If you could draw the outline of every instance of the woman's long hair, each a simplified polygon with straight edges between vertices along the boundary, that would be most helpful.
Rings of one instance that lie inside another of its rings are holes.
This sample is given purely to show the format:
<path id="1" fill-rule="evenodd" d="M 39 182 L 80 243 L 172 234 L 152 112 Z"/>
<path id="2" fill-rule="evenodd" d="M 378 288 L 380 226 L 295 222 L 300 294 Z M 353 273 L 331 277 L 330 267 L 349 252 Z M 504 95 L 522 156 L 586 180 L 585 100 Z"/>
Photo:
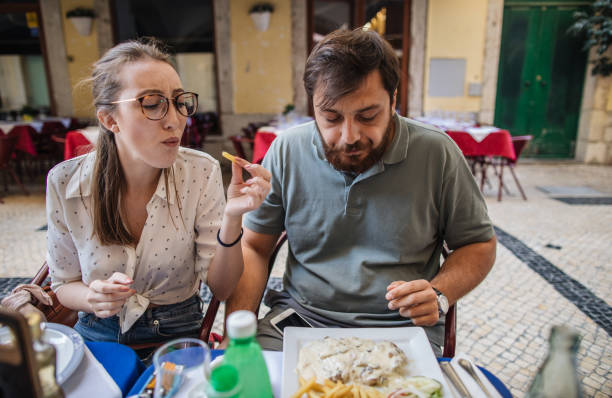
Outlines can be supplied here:
<path id="1" fill-rule="evenodd" d="M 121 201 L 121 195 L 125 193 L 127 184 L 119 158 L 114 133 L 107 129 L 100 123 L 99 126 L 100 132 L 96 148 L 96 156 L 91 185 L 93 227 L 93 232 L 103 245 L 137 245 L 137 239 L 124 222 L 124 211 Z M 174 67 L 169 60 L 169 54 L 163 50 L 161 44 L 152 38 L 145 41 L 128 41 L 120 44 L 108 50 L 93 66 L 92 76 L 86 82 L 91 83 L 94 103 L 96 111 L 103 109 L 111 112 L 116 108 L 111 102 L 116 100 L 122 88 L 118 76 L 123 66 L 129 63 L 148 58 L 167 63 Z M 169 197 L 169 177 L 173 171 L 173 167 L 163 169 L 167 196 Z M 182 219 L 181 207 L 175 180 L 174 187 L 174 193 Z"/>

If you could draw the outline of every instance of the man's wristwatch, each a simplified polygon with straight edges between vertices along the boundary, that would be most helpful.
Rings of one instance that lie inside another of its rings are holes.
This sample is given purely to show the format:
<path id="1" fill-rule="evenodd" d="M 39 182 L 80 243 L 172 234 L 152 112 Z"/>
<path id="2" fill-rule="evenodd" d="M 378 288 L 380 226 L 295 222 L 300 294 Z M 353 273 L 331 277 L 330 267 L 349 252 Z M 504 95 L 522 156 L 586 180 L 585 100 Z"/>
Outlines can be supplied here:
<path id="1" fill-rule="evenodd" d="M 437 289 L 433 287 L 432 287 L 435 292 L 437 296 L 438 309 L 439 315 L 440 318 L 444 316 L 445 316 L 449 309 L 449 303 L 447 298 L 442 292 Z"/>

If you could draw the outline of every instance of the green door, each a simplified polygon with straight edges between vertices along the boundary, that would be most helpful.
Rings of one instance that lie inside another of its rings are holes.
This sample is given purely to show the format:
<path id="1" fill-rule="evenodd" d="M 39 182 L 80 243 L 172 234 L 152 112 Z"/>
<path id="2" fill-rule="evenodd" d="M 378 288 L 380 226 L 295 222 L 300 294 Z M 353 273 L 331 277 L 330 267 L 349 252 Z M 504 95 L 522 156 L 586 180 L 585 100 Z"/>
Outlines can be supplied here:
<path id="1" fill-rule="evenodd" d="M 533 139 L 525 150 L 527 156 L 537 157 L 560 158 L 574 157 L 575 144 L 587 55 L 582 49 L 583 39 L 568 35 L 566 31 L 573 21 L 573 13 L 579 8 L 555 5 L 559 2 L 535 2 L 529 5 L 525 5 L 508 2 L 504 9 L 495 116 L 495 125 L 509 130 L 512 135 L 532 135 Z"/>

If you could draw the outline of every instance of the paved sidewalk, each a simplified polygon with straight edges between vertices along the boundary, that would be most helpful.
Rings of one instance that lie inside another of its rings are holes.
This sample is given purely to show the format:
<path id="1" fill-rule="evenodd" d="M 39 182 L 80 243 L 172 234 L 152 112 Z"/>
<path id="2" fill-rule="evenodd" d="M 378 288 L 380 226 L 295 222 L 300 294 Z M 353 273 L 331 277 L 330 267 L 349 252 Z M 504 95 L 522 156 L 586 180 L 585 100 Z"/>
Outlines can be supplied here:
<path id="1" fill-rule="evenodd" d="M 571 202 L 607 202 L 603 197 L 612 197 L 612 167 L 590 166 L 568 163 L 529 163 L 518 165 L 517 172 L 529 199 L 523 202 L 510 175 L 506 173 L 506 182 L 511 195 L 504 193 L 503 202 L 496 201 L 496 183 L 485 189 L 490 214 L 497 229 L 499 242 L 496 264 L 487 279 L 458 304 L 457 351 L 471 354 L 478 363 L 495 373 L 510 389 L 515 396 L 523 396 L 548 350 L 547 342 L 552 324 L 565 324 L 575 328 L 582 336 L 577 362 L 585 396 L 598 398 L 612 396 L 612 314 L 610 309 L 612 288 L 612 206 L 569 204 L 555 199 L 536 187 L 565 187 L 566 192 L 575 193 L 584 187 L 599 191 L 598 199 L 581 200 L 586 195 L 573 195 Z M 14 194 L 4 198 L 6 204 L 0 204 L 0 277 L 32 277 L 44 259 L 45 247 L 45 232 L 35 230 L 45 224 L 44 197 L 40 190 L 29 197 Z M 278 284 L 283 265 L 274 268 L 272 283 Z M 216 330 L 220 330 L 221 310 L 217 317 Z"/>

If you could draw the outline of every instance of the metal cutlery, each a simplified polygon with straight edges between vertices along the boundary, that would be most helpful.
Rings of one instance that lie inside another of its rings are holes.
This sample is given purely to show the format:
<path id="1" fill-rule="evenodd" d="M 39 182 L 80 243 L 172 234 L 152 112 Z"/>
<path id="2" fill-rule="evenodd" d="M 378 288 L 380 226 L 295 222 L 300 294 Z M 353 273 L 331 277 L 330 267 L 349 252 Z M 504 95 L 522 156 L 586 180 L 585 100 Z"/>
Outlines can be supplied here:
<path id="1" fill-rule="evenodd" d="M 472 396 L 469 392 L 466 387 L 457 374 L 454 369 L 449 362 L 443 361 L 445 362 L 440 362 L 440 366 L 443 372 L 451 382 L 462 398 L 472 398 Z"/>
<path id="2" fill-rule="evenodd" d="M 492 398 L 491 394 L 489 392 L 476 372 L 474 368 L 471 363 L 468 360 L 461 358 L 458 362 L 461 367 L 466 370 L 469 375 L 475 380 L 481 389 L 485 394 L 488 398 Z"/>

